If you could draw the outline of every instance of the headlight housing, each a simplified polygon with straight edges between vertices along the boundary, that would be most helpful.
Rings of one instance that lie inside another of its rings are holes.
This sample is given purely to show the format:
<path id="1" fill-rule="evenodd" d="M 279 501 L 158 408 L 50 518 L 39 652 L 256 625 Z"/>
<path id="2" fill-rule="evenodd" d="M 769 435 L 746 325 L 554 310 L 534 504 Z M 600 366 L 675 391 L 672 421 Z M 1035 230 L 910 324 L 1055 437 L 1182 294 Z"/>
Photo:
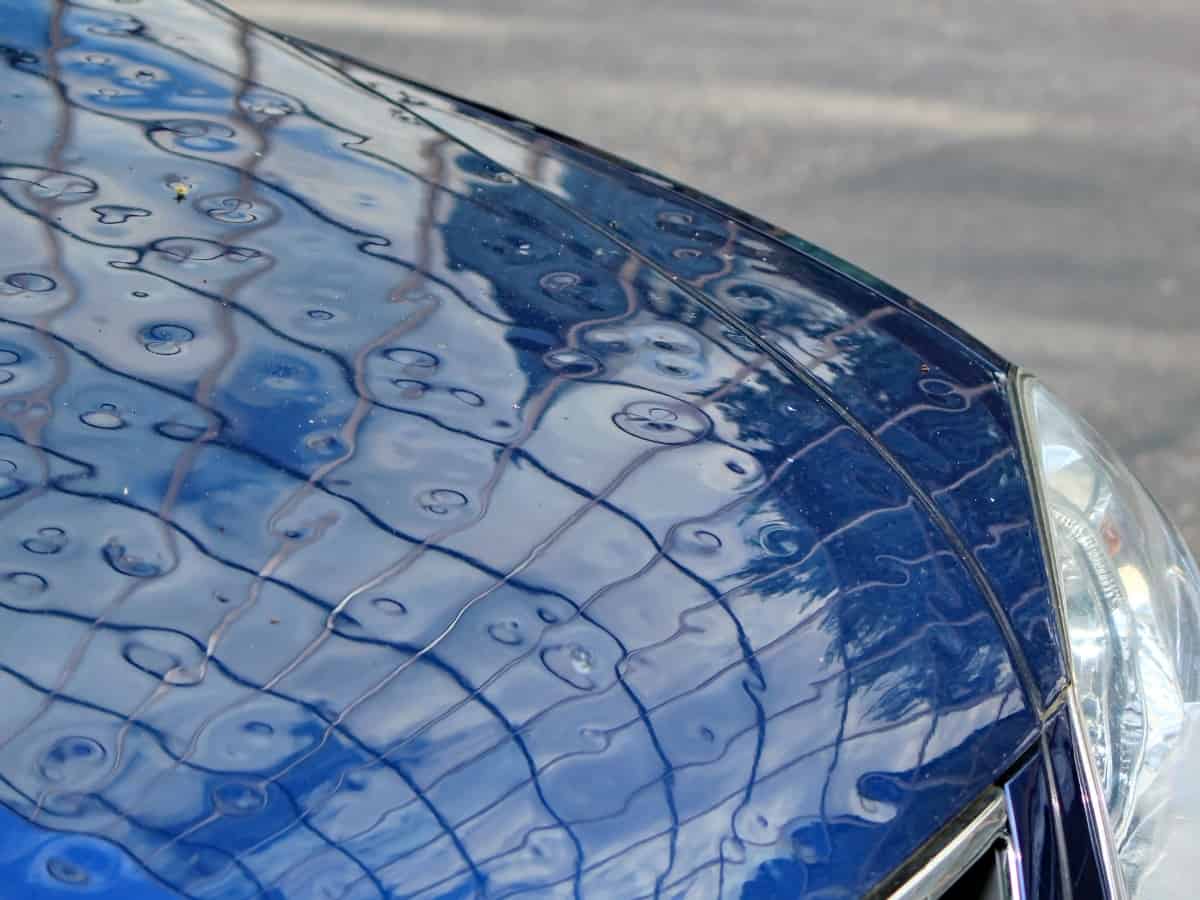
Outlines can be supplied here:
<path id="1" fill-rule="evenodd" d="M 1024 380 L 1020 393 L 1029 431 L 1071 659 L 1073 687 L 1099 797 L 1125 886 L 1131 899 L 1195 896 L 1189 862 L 1200 837 L 1200 795 L 1192 783 L 1200 780 L 1200 580 L 1194 560 L 1160 508 L 1099 435 L 1032 378 Z"/>

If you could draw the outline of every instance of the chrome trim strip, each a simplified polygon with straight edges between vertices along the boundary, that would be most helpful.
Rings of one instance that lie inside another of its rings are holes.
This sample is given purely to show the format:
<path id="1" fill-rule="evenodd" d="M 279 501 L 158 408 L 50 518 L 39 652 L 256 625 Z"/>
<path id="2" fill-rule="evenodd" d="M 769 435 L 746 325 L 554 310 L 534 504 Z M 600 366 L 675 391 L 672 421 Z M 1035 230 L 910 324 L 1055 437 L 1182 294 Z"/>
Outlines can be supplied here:
<path id="1" fill-rule="evenodd" d="M 1011 900 L 1037 900 L 1037 898 L 1028 898 L 1023 866 L 1023 850 L 1011 833 L 1015 816 L 1011 795 L 1006 790 L 1004 795 L 1010 830 L 1004 837 L 1005 848 L 1004 852 L 1005 858 L 1004 862 L 1007 872 L 1008 882 L 1008 889 Z M 1041 758 L 1042 752 L 1040 736 L 1035 752 Z"/>
<path id="2" fill-rule="evenodd" d="M 970 822 L 927 862 L 906 882 L 890 895 L 893 900 L 931 900 L 938 897 L 957 882 L 973 864 L 979 860 L 1005 832 L 1007 824 L 1007 812 L 1003 794 L 997 791 L 994 797 L 977 817 Z"/>
<path id="3" fill-rule="evenodd" d="M 1003 868 L 1001 889 L 1004 900 L 1026 900 L 1023 879 L 1018 851 L 1013 841 L 1006 836 L 1001 838 L 1002 844 L 1000 864 Z M 1029 898 L 1029 900 L 1037 900 L 1037 898 Z"/>
<path id="4" fill-rule="evenodd" d="M 1082 791 L 1087 809 L 1098 846 L 1097 850 L 1102 871 L 1107 881 L 1113 900 L 1128 900 L 1127 888 L 1120 869 L 1103 793 L 1099 786 L 1099 779 L 1091 753 L 1088 749 L 1076 691 L 1073 683 L 1068 687 L 1069 697 L 1067 707 L 1072 739 L 1083 779 Z"/>
<path id="5" fill-rule="evenodd" d="M 1060 880 L 1061 897 L 1065 900 L 1073 900 L 1073 892 L 1070 877 L 1070 858 L 1068 852 L 1064 829 L 1060 794 L 1046 735 L 1044 731 L 1039 740 L 1039 752 L 1042 758 L 1043 776 L 1046 782 L 1051 813 Z"/>

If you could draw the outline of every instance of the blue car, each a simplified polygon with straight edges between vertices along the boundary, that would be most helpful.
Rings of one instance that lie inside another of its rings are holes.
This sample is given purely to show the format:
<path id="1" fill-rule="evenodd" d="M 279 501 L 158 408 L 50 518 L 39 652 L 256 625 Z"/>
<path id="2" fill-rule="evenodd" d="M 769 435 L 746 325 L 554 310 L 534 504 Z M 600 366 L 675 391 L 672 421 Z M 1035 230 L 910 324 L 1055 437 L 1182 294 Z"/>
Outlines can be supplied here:
<path id="1" fill-rule="evenodd" d="M 1195 896 L 1186 871 L 1200 836 L 1189 791 L 1200 768 L 1200 575 L 1176 531 L 1107 445 L 1038 382 L 912 298 L 808 243 L 657 174 L 515 119 L 256 26 L 205 0 L 0 0 L 0 896 L 7 900 L 390 900 L 394 898 L 900 898 L 1114 900 Z"/>

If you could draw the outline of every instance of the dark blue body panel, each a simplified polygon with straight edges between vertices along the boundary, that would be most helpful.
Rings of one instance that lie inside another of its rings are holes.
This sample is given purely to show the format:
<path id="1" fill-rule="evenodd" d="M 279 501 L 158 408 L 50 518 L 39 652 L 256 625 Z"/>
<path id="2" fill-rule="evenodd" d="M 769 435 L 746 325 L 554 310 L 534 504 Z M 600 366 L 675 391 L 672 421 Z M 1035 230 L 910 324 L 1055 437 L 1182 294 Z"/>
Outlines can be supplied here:
<path id="1" fill-rule="evenodd" d="M 1067 714 L 1063 710 L 1049 721 L 1044 739 L 1049 763 L 1053 773 L 1060 817 L 1062 824 L 1068 878 L 1073 897 L 1108 898 L 1112 896 L 1102 872 L 1096 849 L 1100 846 L 1099 833 L 1080 768 L 1083 764 L 1073 743 Z"/>
<path id="2" fill-rule="evenodd" d="M 1022 896 L 1013 900 L 1060 900 L 1064 895 L 1064 867 L 1060 857 L 1056 808 L 1051 791 L 1043 754 L 1037 751 L 1012 777 L 1005 786 L 1006 801 L 1012 845 L 1017 855 L 1021 870 Z"/>
<path id="3" fill-rule="evenodd" d="M 785 357 L 816 383 L 906 470 L 956 530 L 993 587 L 1012 623 L 1040 695 L 1053 698 L 1065 680 L 1060 643 L 1017 440 L 1017 429 L 1003 382 L 1004 364 L 994 354 L 925 309 L 863 273 L 739 213 L 677 190 L 651 174 L 633 172 L 550 134 L 539 133 L 426 90 L 397 83 L 393 91 L 422 117 L 534 183 L 611 237 L 632 247 L 678 286 L 709 297 L 738 316 L 762 343 Z M 389 86 L 378 73 L 342 60 L 340 68 L 357 82 L 387 96 Z"/>
<path id="4" fill-rule="evenodd" d="M 91 835 L 63 834 L 35 825 L 0 806 L 0 882 L 9 897 L 25 900 L 73 900 L 83 895 L 90 900 L 177 900 L 179 895 L 154 879 L 117 845 Z"/>
<path id="5" fill-rule="evenodd" d="M 1001 362 L 918 306 L 744 217 L 578 147 L 394 79 L 293 46 L 199 3 L 0 3 L 0 665 L 0 817 L 6 873 L 26 871 L 28 886 L 126 879 L 125 897 L 252 898 L 538 896 L 853 897 L 881 881 L 1036 741 L 1040 708 L 1062 683 L 1062 664 Z M 48 864 L 50 831 L 82 843 L 65 866 Z"/>

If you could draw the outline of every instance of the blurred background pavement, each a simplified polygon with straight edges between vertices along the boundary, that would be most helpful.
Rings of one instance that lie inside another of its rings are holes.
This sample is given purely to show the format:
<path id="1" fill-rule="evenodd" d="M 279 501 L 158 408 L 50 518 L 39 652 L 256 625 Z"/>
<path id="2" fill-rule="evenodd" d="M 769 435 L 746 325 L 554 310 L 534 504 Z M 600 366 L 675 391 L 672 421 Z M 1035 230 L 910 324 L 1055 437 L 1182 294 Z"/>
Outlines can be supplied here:
<path id="1" fill-rule="evenodd" d="M 1115 444 L 1200 549 L 1200 4 L 1193 0 L 940 0 L 848 4 L 841 0 L 761 0 L 744 8 L 715 0 L 523 0 L 498 5 L 452 0 L 416 5 L 374 0 L 226 0 L 243 15 L 577 137 L 709 192 L 845 257 L 922 300 L 1041 376 Z"/>

